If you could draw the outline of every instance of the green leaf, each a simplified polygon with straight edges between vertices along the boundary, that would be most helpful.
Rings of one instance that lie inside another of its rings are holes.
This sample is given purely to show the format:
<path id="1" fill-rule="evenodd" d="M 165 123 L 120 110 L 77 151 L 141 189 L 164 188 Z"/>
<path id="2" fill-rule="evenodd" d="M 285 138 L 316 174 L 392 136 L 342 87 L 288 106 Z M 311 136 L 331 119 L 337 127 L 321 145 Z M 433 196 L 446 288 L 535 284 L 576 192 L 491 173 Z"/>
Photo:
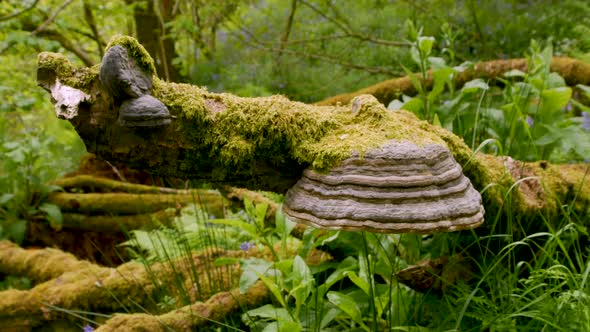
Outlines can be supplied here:
<path id="1" fill-rule="evenodd" d="M 418 44 L 421 52 L 423 56 L 427 56 L 430 55 L 435 38 L 433 37 L 427 36 L 423 36 L 418 38 Z"/>
<path id="2" fill-rule="evenodd" d="M 402 109 L 413 112 L 413 113 L 417 114 L 421 114 L 423 109 L 424 109 L 424 102 L 418 97 L 414 97 L 416 98 L 413 98 L 409 101 L 403 104 Z"/>
<path id="3" fill-rule="evenodd" d="M 441 69 L 434 71 L 433 75 L 434 83 L 430 93 L 429 92 L 428 97 L 429 101 L 434 102 L 436 98 L 443 92 L 446 82 L 450 80 L 452 76 L 455 72 L 452 68 L 446 67 Z"/>
<path id="4" fill-rule="evenodd" d="M 210 219 L 206 222 L 213 224 L 225 225 L 230 226 L 236 227 L 245 231 L 250 235 L 253 237 L 257 237 L 258 233 L 256 229 L 256 226 L 238 219 Z"/>
<path id="5" fill-rule="evenodd" d="M 278 284 L 268 277 L 260 273 L 255 272 L 260 279 L 271 292 L 279 303 L 285 308 L 287 308 L 287 304 L 278 285 Z"/>
<path id="6" fill-rule="evenodd" d="M 296 301 L 296 312 L 298 316 L 301 305 L 304 305 L 306 300 L 311 293 L 314 282 L 315 281 L 309 268 L 303 259 L 299 256 L 295 256 L 293 263 L 293 267 L 291 276 L 293 277 L 292 283 L 294 287 L 290 292 L 289 295 L 294 297 Z"/>
<path id="7" fill-rule="evenodd" d="M 349 296 L 345 294 L 339 292 L 333 291 L 327 292 L 327 297 L 329 301 L 349 316 L 350 316 L 352 320 L 361 325 L 365 325 L 362 321 L 362 316 L 361 311 L 356 302 Z"/>
<path id="8" fill-rule="evenodd" d="M 368 295 L 370 295 L 370 286 L 368 282 L 364 279 L 360 277 L 353 271 L 348 271 L 344 273 L 351 281 Z"/>
<path id="9" fill-rule="evenodd" d="M 503 76 L 509 78 L 517 77 L 522 78 L 523 78 L 527 75 L 524 72 L 517 69 L 513 69 L 509 71 L 504 73 Z"/>
<path id="10" fill-rule="evenodd" d="M 323 295 L 327 292 L 329 288 L 342 279 L 346 278 L 346 272 L 352 270 L 359 268 L 357 260 L 353 257 L 349 256 L 343 260 L 337 267 L 335 271 L 325 280 L 323 284 L 318 287 L 317 293 L 319 298 L 323 298 Z"/>
<path id="11" fill-rule="evenodd" d="M 489 89 L 489 85 L 484 81 L 483 80 L 478 78 L 470 81 L 466 83 L 465 84 L 462 89 L 463 94 L 464 93 L 468 93 L 473 92 L 480 90 L 487 90 Z"/>
<path id="12" fill-rule="evenodd" d="M 436 70 L 444 69 L 446 68 L 453 69 L 446 65 L 444 58 L 438 57 L 428 57 L 428 60 L 430 64 L 431 69 Z"/>
<path id="13" fill-rule="evenodd" d="M 241 261 L 242 274 L 240 275 L 239 286 L 240 292 L 244 293 L 248 291 L 256 282 L 261 274 L 265 273 L 272 265 L 272 263 L 262 259 L 254 258 L 249 258 Z"/>
<path id="14" fill-rule="evenodd" d="M 21 244 L 23 242 L 26 231 L 27 221 L 25 220 L 20 219 L 10 223 L 7 227 L 5 225 L 6 231 L 6 232 L 10 238 L 14 240 L 17 244 Z"/>
<path id="15" fill-rule="evenodd" d="M 265 328 L 261 331 L 264 332 L 300 332 L 302 329 L 301 325 L 297 322 L 289 321 L 279 321 L 277 322 L 272 322 L 265 326 Z"/>
<path id="16" fill-rule="evenodd" d="M 48 203 L 43 203 L 39 208 L 39 210 L 45 212 L 50 225 L 54 230 L 61 230 L 61 229 L 63 225 L 63 216 L 59 207 L 56 205 Z"/>
<path id="17" fill-rule="evenodd" d="M 6 193 L 1 196 L 0 197 L 0 205 L 1 205 L 5 204 L 11 200 L 15 197 L 15 195 L 11 193 Z"/>
<path id="18" fill-rule="evenodd" d="M 402 68 L 406 74 L 407 74 L 411 81 L 413 86 L 417 90 L 419 94 L 422 94 L 424 90 L 422 85 L 420 81 L 416 75 L 411 71 L 409 69 L 402 65 Z"/>
<path id="19" fill-rule="evenodd" d="M 278 308 L 269 303 L 265 305 L 255 309 L 250 310 L 244 315 L 264 318 L 285 321 L 293 321 L 286 308 Z"/>
<path id="20" fill-rule="evenodd" d="M 586 97 L 590 98 L 590 86 L 582 85 L 583 84 L 579 84 L 575 86 L 586 95 Z"/>
<path id="21" fill-rule="evenodd" d="M 563 87 L 567 86 L 565 81 L 563 77 L 562 77 L 557 73 L 553 72 L 549 74 L 549 75 L 546 82 L 546 87 L 549 88 L 554 88 Z"/>
<path id="22" fill-rule="evenodd" d="M 222 258 L 217 258 L 214 262 L 214 266 L 220 267 L 218 266 L 233 265 L 239 263 L 239 259 L 227 257 L 220 257 Z"/>
<path id="23" fill-rule="evenodd" d="M 562 109 L 566 106 L 570 99 L 572 94 L 572 89 L 568 87 L 562 87 L 558 88 L 548 89 L 542 91 L 541 96 L 542 103 L 540 112 L 544 115 L 552 113 Z"/>
<path id="24" fill-rule="evenodd" d="M 256 204 L 255 209 L 255 215 L 256 221 L 260 230 L 264 229 L 265 227 L 264 223 L 266 214 L 268 208 L 268 204 L 267 203 L 263 203 L 261 204 Z"/>

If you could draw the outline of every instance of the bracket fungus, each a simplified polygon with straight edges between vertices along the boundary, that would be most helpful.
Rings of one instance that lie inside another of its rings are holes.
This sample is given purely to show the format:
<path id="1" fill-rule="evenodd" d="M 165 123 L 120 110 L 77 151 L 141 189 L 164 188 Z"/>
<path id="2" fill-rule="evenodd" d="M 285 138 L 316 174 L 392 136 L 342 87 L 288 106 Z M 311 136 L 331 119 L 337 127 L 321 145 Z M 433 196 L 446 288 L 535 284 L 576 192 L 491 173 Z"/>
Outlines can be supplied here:
<path id="1" fill-rule="evenodd" d="M 152 77 L 153 73 L 146 69 L 142 69 L 133 57 L 129 56 L 129 52 L 127 48 L 120 45 L 115 45 L 109 48 L 102 60 L 101 64 L 99 77 L 101 82 L 113 97 L 120 104 L 118 121 L 121 126 L 130 127 L 153 127 L 166 125 L 171 122 L 171 117 L 169 112 L 165 105 L 158 99 L 150 95 L 153 85 Z"/>
<path id="2" fill-rule="evenodd" d="M 479 192 L 474 189 L 468 178 L 463 175 L 461 167 L 455 160 L 447 147 L 436 144 L 418 146 L 410 142 L 390 141 L 379 148 L 367 151 L 363 156 L 356 153 L 326 174 L 320 174 L 311 169 L 306 169 L 302 177 L 286 194 L 283 210 L 294 221 L 325 229 L 342 230 L 353 230 L 388 233 L 427 233 L 468 229 L 478 227 L 483 222 L 484 210 Z"/>

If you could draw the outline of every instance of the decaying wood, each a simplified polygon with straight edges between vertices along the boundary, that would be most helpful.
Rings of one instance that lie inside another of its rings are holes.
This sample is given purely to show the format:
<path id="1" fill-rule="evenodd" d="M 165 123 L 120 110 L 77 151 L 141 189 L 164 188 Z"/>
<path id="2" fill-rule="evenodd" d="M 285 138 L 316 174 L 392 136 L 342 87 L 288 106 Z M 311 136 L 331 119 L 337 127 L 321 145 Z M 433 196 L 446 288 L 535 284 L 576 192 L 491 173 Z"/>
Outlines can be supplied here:
<path id="1" fill-rule="evenodd" d="M 168 295 L 176 299 L 179 304 L 184 300 L 181 294 L 189 294 L 191 303 L 198 301 L 204 301 L 214 294 L 221 292 L 205 303 L 197 303 L 162 316 L 147 318 L 143 315 L 117 318 L 113 322 L 117 327 L 117 322 L 128 319 L 135 322 L 140 316 L 150 322 L 167 317 L 182 320 L 170 325 L 194 326 L 207 322 L 201 319 L 207 317 L 207 310 L 221 310 L 210 318 L 229 313 L 237 307 L 235 302 L 243 298 L 243 303 L 255 305 L 268 298 L 268 291 L 259 285 L 250 293 L 238 295 L 236 291 L 227 292 L 237 287 L 239 273 L 239 264 L 218 266 L 213 263 L 217 258 L 224 257 L 239 258 L 252 257 L 272 259 L 272 253 L 266 248 L 253 248 L 246 251 L 229 251 L 212 248 L 164 263 L 156 263 L 147 268 L 143 265 L 135 262 L 126 263 L 116 268 L 107 268 L 76 259 L 71 255 L 56 249 L 23 249 L 8 241 L 0 241 L 0 273 L 26 276 L 39 283 L 29 290 L 8 290 L 0 292 L 0 325 L 3 329 L 24 331 L 58 318 L 76 318 L 63 313 L 68 310 L 78 310 L 104 313 L 121 311 L 134 312 L 157 311 L 155 294 L 164 287 Z M 308 265 L 316 265 L 332 258 L 326 254 L 314 249 L 307 258 Z M 297 247 L 287 247 L 288 256 L 296 255 Z M 190 310 L 204 315 L 200 318 L 190 317 Z M 252 296 L 252 300 L 247 300 L 247 296 Z M 228 308 L 220 309 L 227 304 Z"/>
<path id="2" fill-rule="evenodd" d="M 381 102 L 387 105 L 393 100 L 398 98 L 403 95 L 414 96 L 417 92 L 408 75 L 403 77 L 387 80 L 351 93 L 346 93 L 330 97 L 316 103 L 318 105 L 327 105 L 346 104 L 350 102 L 354 97 L 365 94 L 370 94 L 374 96 Z M 509 59 L 505 60 L 496 60 L 478 63 L 471 68 L 457 75 L 454 79 L 455 86 L 458 88 L 462 87 L 465 83 L 476 78 L 489 79 L 495 79 L 501 76 L 508 71 L 515 69 L 525 72 L 528 70 L 528 66 L 527 59 Z M 565 57 L 555 57 L 552 60 L 550 69 L 563 77 L 569 86 L 574 86 L 578 84 L 590 85 L 590 64 L 579 60 Z M 426 88 L 431 89 L 433 82 L 431 74 L 425 82 Z"/>
<path id="3" fill-rule="evenodd" d="M 215 325 L 211 322 L 222 322 L 232 314 L 238 312 L 259 307 L 270 300 L 270 293 L 260 280 L 245 293 L 241 294 L 237 289 L 230 291 L 221 292 L 214 295 L 205 302 L 199 302 L 167 313 L 162 315 L 151 315 L 142 313 L 130 314 L 118 314 L 97 328 L 95 332 L 104 332 L 111 331 L 116 332 L 145 330 L 146 331 L 160 331 L 164 332 L 172 330 L 177 331 L 193 331 L 198 328 L 208 325 Z"/>
<path id="4" fill-rule="evenodd" d="M 50 92 L 57 86 L 66 86 L 77 91 L 64 99 L 69 102 L 56 104 L 56 113 L 71 122 L 89 150 L 104 159 L 114 162 L 123 162 L 133 168 L 147 170 L 158 176 L 195 179 L 220 184 L 285 193 L 301 176 L 304 169 L 310 167 L 321 172 L 329 170 L 356 152 L 363 153 L 391 141 L 408 141 L 420 146 L 438 144 L 448 147 L 478 191 L 488 188 L 483 194 L 486 209 L 500 209 L 507 197 L 513 197 L 512 212 L 516 214 L 533 214 L 541 212 L 548 216 L 562 214 L 561 204 L 571 199 L 574 192 L 576 199 L 573 211 L 581 215 L 590 212 L 590 179 L 586 175 L 587 165 L 554 165 L 546 163 L 507 163 L 505 158 L 473 153 L 460 138 L 441 128 L 417 119 L 412 113 L 401 111 L 391 112 L 373 98 L 359 96 L 351 105 L 329 106 L 314 106 L 290 101 L 280 96 L 260 98 L 242 98 L 227 94 L 212 93 L 195 86 L 163 82 L 154 77 L 151 95 L 165 105 L 172 120 L 168 125 L 133 127 L 122 125 L 118 120 L 120 103 L 110 95 L 99 81 L 98 68 L 76 68 L 62 55 L 44 52 L 39 56 L 38 83 Z M 110 45 L 123 45 L 145 73 L 154 73 L 152 59 L 136 41 L 128 37 L 117 37 Z M 588 68 L 575 60 L 558 58 L 553 65 L 567 80 L 582 83 Z M 498 75 L 507 70 L 525 66 L 524 60 L 480 64 L 474 74 L 465 73 L 464 81 L 479 75 Z M 505 192 L 521 178 L 513 170 L 515 164 L 527 169 L 536 178 L 527 181 L 540 181 L 540 186 L 517 185 L 509 196 Z"/>
<path id="5" fill-rule="evenodd" d="M 415 290 L 422 292 L 430 291 L 439 292 L 444 291 L 455 284 L 460 281 L 467 282 L 474 277 L 474 268 L 469 260 L 462 256 L 444 256 L 433 259 L 426 259 L 395 273 L 395 277 L 399 281 Z"/>

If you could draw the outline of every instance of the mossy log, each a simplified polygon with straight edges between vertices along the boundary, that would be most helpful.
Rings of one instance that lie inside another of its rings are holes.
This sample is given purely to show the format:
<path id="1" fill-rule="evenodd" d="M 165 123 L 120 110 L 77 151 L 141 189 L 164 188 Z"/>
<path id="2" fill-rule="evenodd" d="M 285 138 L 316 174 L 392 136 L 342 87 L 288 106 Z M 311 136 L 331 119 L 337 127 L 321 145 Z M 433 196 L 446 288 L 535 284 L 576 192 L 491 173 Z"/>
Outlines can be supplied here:
<path id="1" fill-rule="evenodd" d="M 398 98 L 403 95 L 407 95 L 412 96 L 418 94 L 408 75 L 403 77 L 387 80 L 359 90 L 354 92 L 346 93 L 327 98 L 316 103 L 316 105 L 325 105 L 348 104 L 354 97 L 365 94 L 369 94 L 374 96 L 382 103 L 387 105 L 393 100 Z M 457 88 L 461 87 L 467 82 L 476 78 L 489 79 L 496 79 L 511 70 L 516 69 L 524 72 L 528 72 L 528 64 L 527 59 L 520 58 L 518 59 L 496 60 L 477 63 L 471 68 L 457 75 L 454 79 L 454 83 Z M 590 64 L 579 60 L 565 57 L 553 57 L 550 67 L 550 70 L 557 73 L 563 77 L 569 86 L 574 86 L 578 84 L 590 85 Z M 428 78 L 429 79 L 425 80 L 426 88 L 431 89 L 433 82 L 431 74 Z"/>
<path id="2" fill-rule="evenodd" d="M 252 248 L 247 251 L 231 251 L 212 248 L 164 263 L 156 263 L 147 268 L 143 265 L 135 262 L 126 263 L 116 268 L 106 268 L 88 262 L 76 260 L 73 256 L 56 249 L 23 249 L 8 241 L 0 241 L 0 272 L 11 275 L 23 275 L 40 282 L 29 290 L 8 290 L 0 292 L 0 326 L 7 329 L 18 327 L 22 331 L 58 318 L 68 318 L 63 309 L 79 310 L 104 313 L 121 311 L 134 312 L 157 311 L 157 293 L 164 289 L 167 295 L 176 299 L 178 304 L 187 300 L 182 294 L 188 294 L 190 303 L 204 301 L 216 293 L 229 291 L 237 286 L 239 271 L 239 264 L 217 266 L 213 263 L 217 258 L 224 257 L 238 258 L 254 257 L 272 260 L 272 255 L 268 248 Z M 329 255 L 314 249 L 307 258 L 307 264 L 316 265 L 331 259 Z M 254 295 L 261 299 L 266 298 L 265 291 L 258 286 Z M 292 256 L 296 255 L 298 248 L 294 245 L 288 246 L 287 255 Z M 183 323 L 189 326 L 200 323 L 192 317 L 189 321 Z M 219 310 L 219 305 L 215 299 L 211 309 Z M 169 315 L 173 317 L 190 319 L 187 315 Z M 195 308 L 208 309 L 207 305 L 196 304 Z M 218 299 L 227 299 L 227 295 L 222 294 Z M 63 310 L 54 310 L 55 306 Z M 231 295 L 237 294 L 232 290 Z"/>
<path id="3" fill-rule="evenodd" d="M 208 190 L 183 190 L 126 182 L 119 181 L 106 178 L 89 175 L 78 175 L 74 176 L 61 178 L 51 181 L 51 184 L 56 185 L 62 188 L 66 191 L 78 191 L 98 193 L 103 192 L 119 192 L 141 194 L 164 194 L 187 195 L 211 197 L 214 191 Z"/>
<path id="4" fill-rule="evenodd" d="M 242 294 L 236 289 L 231 291 L 221 292 L 214 295 L 205 302 L 199 302 L 167 313 L 162 315 L 152 315 L 140 313 L 132 314 L 118 314 L 97 328 L 95 332 L 122 331 L 156 331 L 193 331 L 198 328 L 209 324 L 212 322 L 223 322 L 225 318 L 236 312 L 240 312 L 258 307 L 270 301 L 270 293 L 264 284 L 260 280 L 246 292 Z"/>
<path id="5" fill-rule="evenodd" d="M 429 124 L 406 111 L 389 111 L 371 95 L 358 96 L 348 105 L 326 106 L 309 105 L 291 101 L 281 96 L 258 98 L 243 98 L 228 94 L 211 92 L 196 86 L 164 82 L 155 77 L 152 60 L 142 46 L 130 37 L 116 37 L 108 47 L 124 47 L 138 68 L 152 75 L 153 85 L 150 97 L 161 101 L 170 115 L 146 115 L 134 118 L 129 112 L 136 105 L 118 101 L 101 83 L 99 77 L 100 66 L 89 68 L 75 68 L 62 54 L 40 53 L 38 61 L 38 83 L 53 95 L 58 116 L 72 123 L 89 151 L 106 160 L 126 163 L 133 168 L 147 170 L 157 176 L 195 179 L 220 184 L 285 193 L 301 176 L 303 170 L 309 167 L 321 172 L 329 170 L 355 153 L 362 154 L 392 141 L 407 141 L 419 146 L 434 144 L 447 146 L 477 190 L 495 186 L 483 193 L 488 208 L 502 208 L 506 190 L 526 175 L 536 177 L 521 184 L 512 191 L 512 212 L 516 214 L 544 213 L 549 216 L 562 213 L 561 204 L 577 194 L 573 211 L 582 214 L 590 212 L 590 179 L 586 178 L 587 165 L 552 165 L 544 162 L 532 163 L 508 162 L 507 158 L 479 154 L 474 156 L 462 139 L 439 127 Z M 525 60 L 517 60 L 502 66 L 482 65 L 477 67 L 483 73 L 491 66 L 498 73 L 525 65 Z M 577 63 L 566 59 L 562 67 L 575 74 L 585 70 Z M 129 122 L 131 118 L 145 120 L 142 126 Z M 155 109 L 162 111 L 159 103 Z M 125 113 L 121 119 L 122 107 Z"/>

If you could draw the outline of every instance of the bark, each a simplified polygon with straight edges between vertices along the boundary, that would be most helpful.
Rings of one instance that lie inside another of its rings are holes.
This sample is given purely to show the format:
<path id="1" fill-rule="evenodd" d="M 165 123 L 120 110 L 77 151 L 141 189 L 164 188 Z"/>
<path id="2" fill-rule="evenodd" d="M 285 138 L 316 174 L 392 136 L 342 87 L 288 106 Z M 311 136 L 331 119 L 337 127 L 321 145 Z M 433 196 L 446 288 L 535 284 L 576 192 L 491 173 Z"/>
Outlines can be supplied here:
<path id="1" fill-rule="evenodd" d="M 370 94 L 386 105 L 403 95 L 407 95 L 412 96 L 418 93 L 412 84 L 409 76 L 387 80 L 354 92 L 342 94 L 330 97 L 316 103 L 316 105 L 326 105 L 347 104 L 356 96 L 364 94 Z M 491 79 L 495 79 L 502 76 L 505 72 L 516 69 L 526 72 L 528 67 L 527 59 L 511 59 L 509 60 L 497 60 L 478 63 L 471 69 L 465 71 L 456 76 L 455 81 L 455 85 L 458 89 L 467 82 L 476 78 Z M 573 86 L 577 84 L 590 85 L 590 64 L 575 59 L 563 57 L 556 57 L 552 59 L 551 67 L 551 71 L 559 74 L 565 79 L 568 85 Z M 425 83 L 427 89 L 431 89 L 433 81 L 430 74 Z"/>
<path id="2" fill-rule="evenodd" d="M 356 152 L 361 153 L 380 146 L 391 140 L 411 142 L 419 146 L 430 144 L 446 145 L 460 164 L 464 166 L 464 172 L 478 191 L 493 185 L 483 193 L 487 209 L 501 209 L 507 197 L 511 197 L 513 213 L 527 215 L 543 212 L 547 217 L 563 213 L 561 204 L 577 196 L 571 210 L 582 215 L 590 211 L 590 180 L 587 176 L 588 164 L 554 165 L 544 162 L 522 163 L 505 158 L 473 153 L 460 138 L 442 128 L 425 123 L 406 111 L 390 112 L 371 96 L 359 96 L 351 105 L 317 106 L 294 102 L 280 96 L 260 98 L 243 98 L 227 94 L 212 93 L 198 87 L 164 82 L 154 78 L 153 96 L 161 101 L 169 110 L 172 121 L 168 126 L 126 127 L 117 123 L 118 107 L 98 80 L 97 69 L 75 68 L 61 55 L 43 52 L 39 58 L 38 80 L 40 85 L 50 92 L 58 83 L 79 90 L 89 97 L 77 102 L 69 102 L 75 110 L 69 119 L 86 145 L 88 150 L 102 158 L 114 162 L 123 162 L 133 168 L 147 170 L 156 175 L 199 180 L 219 184 L 285 193 L 300 177 L 303 170 L 308 167 L 321 171 L 327 171 Z M 460 74 L 459 82 L 464 82 L 475 76 L 500 74 L 511 68 L 522 68 L 527 62 L 523 60 L 486 63 L 476 66 L 476 72 Z M 579 75 L 590 67 L 570 59 L 557 58 L 553 66 L 570 82 L 585 83 L 590 75 Z M 147 66 L 152 61 L 136 41 L 128 38 L 121 41 L 111 42 L 111 46 L 119 44 L 129 48 L 136 62 Z M 516 186 L 511 195 L 506 195 L 507 189 L 526 175 L 537 177 Z"/>
<path id="3" fill-rule="evenodd" d="M 161 1 L 150 1 L 127 0 L 127 2 L 135 4 L 134 9 L 134 14 L 136 35 L 138 39 L 154 59 L 158 74 L 166 80 L 171 81 L 180 81 L 181 77 L 179 72 L 173 64 L 173 60 L 177 57 L 176 51 L 173 39 L 169 37 L 170 31 L 166 28 L 165 23 L 173 19 L 173 13 L 174 1 L 167 0 Z M 156 3 L 160 5 L 158 9 L 154 7 Z"/>

